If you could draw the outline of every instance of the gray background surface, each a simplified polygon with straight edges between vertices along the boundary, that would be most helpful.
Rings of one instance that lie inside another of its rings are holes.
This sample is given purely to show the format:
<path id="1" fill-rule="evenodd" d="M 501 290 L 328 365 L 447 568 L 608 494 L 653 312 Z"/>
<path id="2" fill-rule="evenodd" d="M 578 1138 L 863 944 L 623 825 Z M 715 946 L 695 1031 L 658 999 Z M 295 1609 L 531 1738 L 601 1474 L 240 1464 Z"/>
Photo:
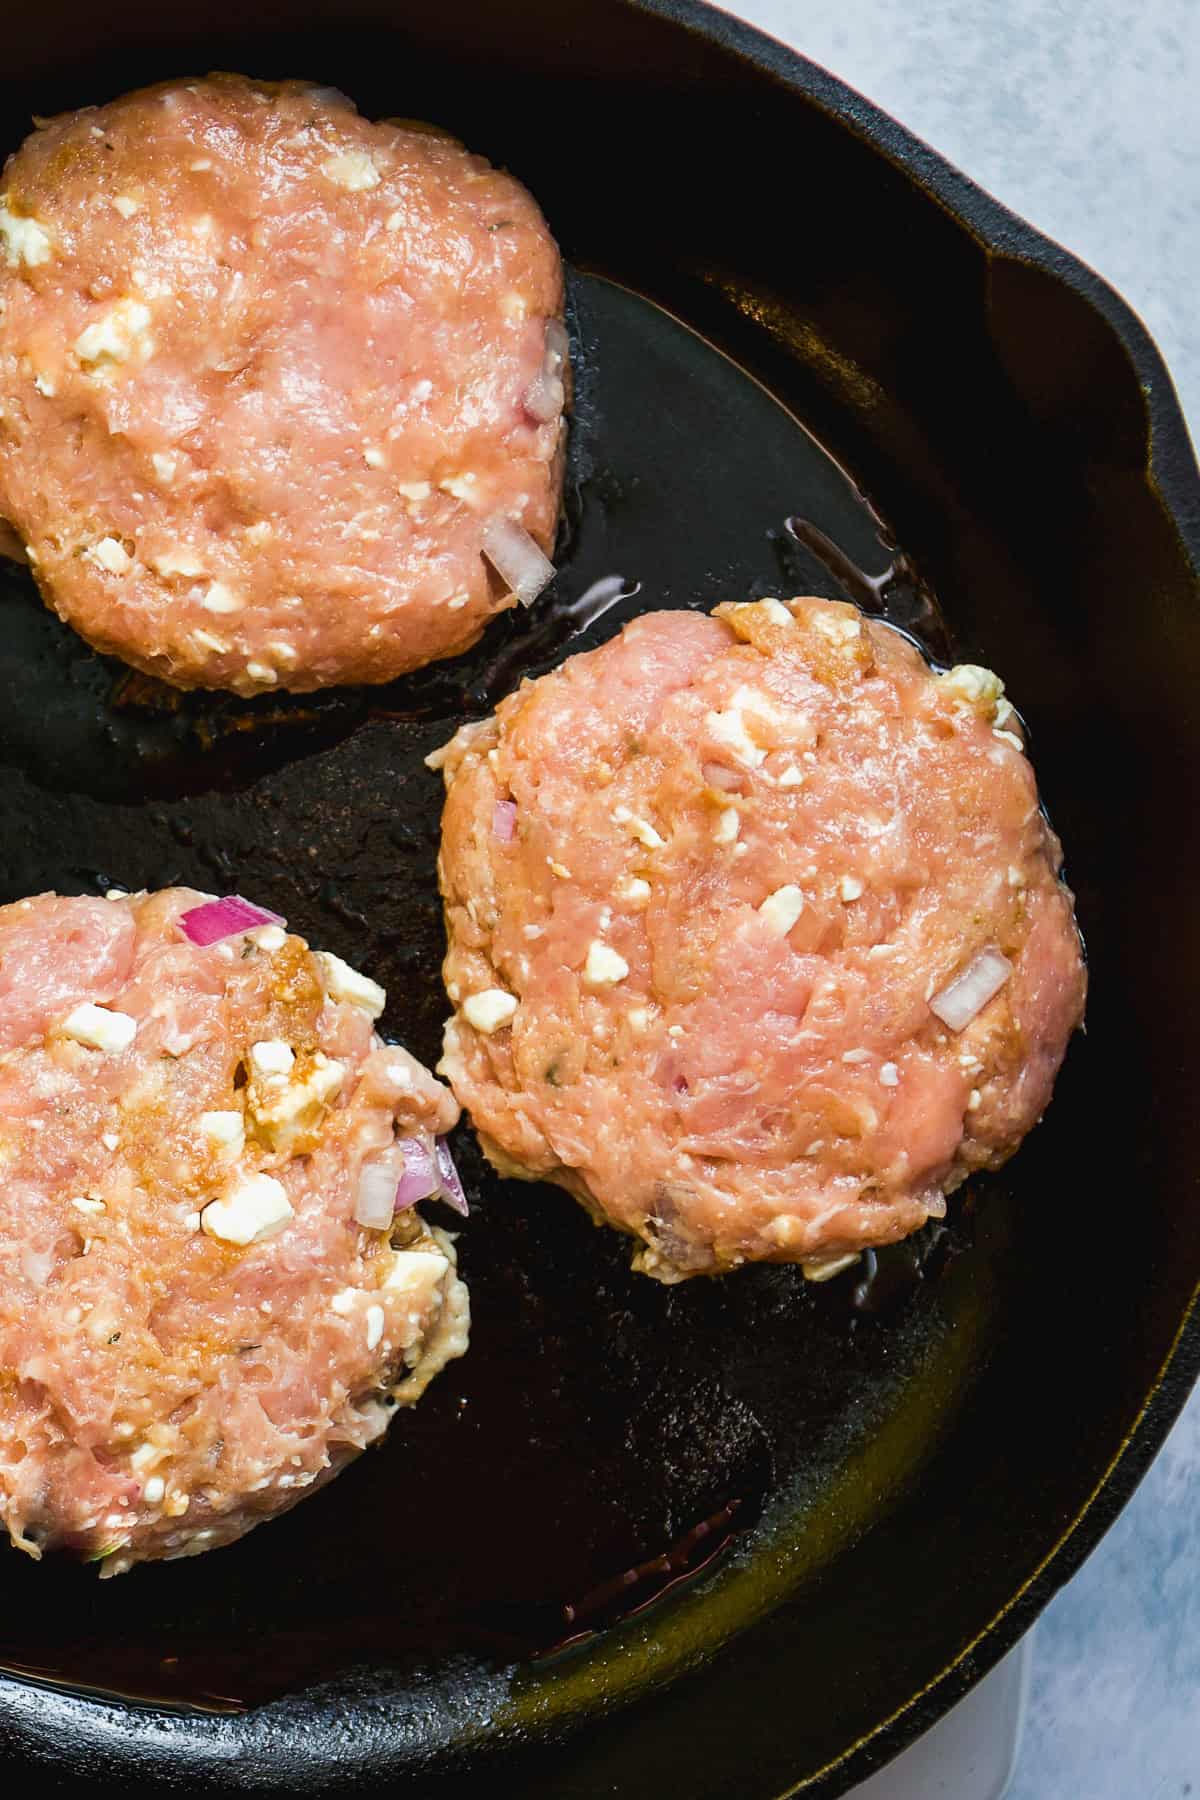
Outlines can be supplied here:
<path id="1" fill-rule="evenodd" d="M 1144 318 L 1170 366 L 1196 442 L 1200 440 L 1200 0 L 821 0 L 738 0 L 729 7 L 820 62 L 891 112 L 1006 204 L 1077 253 L 1108 278 Z M 1036 1631 L 1031 1703 L 1024 1744 L 1009 1800 L 1169 1800 L 1200 1793 L 1200 1393 L 1196 1394 L 1134 1500 L 1088 1562 L 1048 1609 Z"/>

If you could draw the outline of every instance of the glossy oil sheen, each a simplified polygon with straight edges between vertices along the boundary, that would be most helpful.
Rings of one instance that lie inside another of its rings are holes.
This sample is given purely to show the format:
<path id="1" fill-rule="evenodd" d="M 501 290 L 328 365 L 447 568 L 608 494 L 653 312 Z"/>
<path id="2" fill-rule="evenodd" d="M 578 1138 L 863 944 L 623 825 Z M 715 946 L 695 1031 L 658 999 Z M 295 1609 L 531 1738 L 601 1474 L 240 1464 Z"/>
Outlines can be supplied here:
<path id="1" fill-rule="evenodd" d="M 1190 1020 L 1200 999 L 1194 857 L 1177 798 L 1199 786 L 1196 476 L 1153 349 L 1108 293 L 826 77 L 702 8 L 578 0 L 569 21 L 551 4 L 360 5 L 351 31 L 334 6 L 209 8 L 207 27 L 135 0 L 103 14 L 50 0 L 8 22 L 4 131 L 15 144 L 27 117 L 188 67 L 312 74 L 345 87 L 367 112 L 434 116 L 530 182 L 570 258 L 581 385 L 560 577 L 544 609 L 500 621 L 471 657 L 382 692 L 291 702 L 178 701 L 95 660 L 12 583 L 0 646 L 0 812 L 7 892 L 182 879 L 249 892 L 388 982 L 391 1027 L 427 1058 L 437 1054 L 441 937 L 433 875 L 439 797 L 420 756 L 526 673 L 607 635 L 644 606 L 706 604 L 729 593 L 854 592 L 945 653 L 997 666 L 1033 728 L 1043 789 L 1067 848 L 1093 967 L 1089 1036 L 1075 1044 L 1050 1115 L 1008 1169 L 967 1196 L 948 1232 L 814 1292 L 783 1268 L 665 1291 L 627 1273 L 627 1250 L 554 1191 L 501 1185 L 459 1146 L 476 1213 L 460 1243 L 477 1316 L 472 1354 L 327 1492 L 229 1551 L 101 1584 L 71 1565 L 2 1558 L 3 1656 L 28 1679 L 0 1683 L 0 1731 L 14 1761 L 36 1763 L 66 1791 L 370 1790 L 471 1797 L 514 1782 L 528 1798 L 765 1800 L 796 1785 L 840 1794 L 995 1658 L 1127 1493 L 1197 1364 L 1194 1334 L 1158 1385 L 1200 1271 Z M 1147 1399 L 1151 1414 L 1112 1472 Z"/>

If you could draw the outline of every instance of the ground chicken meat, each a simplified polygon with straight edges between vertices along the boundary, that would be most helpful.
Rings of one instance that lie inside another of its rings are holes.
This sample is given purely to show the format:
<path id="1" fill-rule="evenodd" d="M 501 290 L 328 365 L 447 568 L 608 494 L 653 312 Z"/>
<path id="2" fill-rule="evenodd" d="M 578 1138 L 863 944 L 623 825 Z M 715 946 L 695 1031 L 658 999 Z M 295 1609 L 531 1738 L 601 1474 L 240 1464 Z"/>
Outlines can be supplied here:
<path id="1" fill-rule="evenodd" d="M 513 596 L 480 554 L 489 521 L 512 520 L 551 550 L 561 494 L 565 370 L 560 257 L 535 203 L 521 186 L 446 135 L 418 126 L 369 122 L 333 90 L 225 76 L 162 85 L 44 123 L 10 160 L 0 183 L 0 514 L 13 524 L 47 602 L 93 645 L 174 684 L 254 692 L 384 680 L 467 648 Z"/>
<path id="2" fill-rule="evenodd" d="M 467 727 L 434 759 L 448 781 L 440 866 L 450 945 L 444 972 L 453 1008 L 441 1065 L 498 1169 L 567 1186 L 595 1215 L 640 1239 L 634 1265 L 666 1282 L 755 1260 L 800 1261 L 817 1277 L 866 1246 L 897 1240 L 944 1211 L 944 1196 L 972 1170 L 1001 1164 L 1039 1118 L 1084 1003 L 1085 974 L 1058 842 L 1043 818 L 1017 721 L 996 677 L 970 665 L 936 676 L 905 637 L 844 604 L 802 599 L 719 606 L 712 618 L 676 611 L 639 617 L 612 642 L 519 689 L 488 722 Z"/>
<path id="3" fill-rule="evenodd" d="M 231 1540 L 295 1502 L 384 1432 L 395 1405 L 414 1401 L 441 1365 L 466 1347 L 467 1301 L 449 1241 L 407 1209 L 390 1232 L 354 1222 L 363 1167 L 403 1168 L 402 1138 L 427 1146 L 458 1117 L 451 1095 L 402 1049 L 383 1045 L 372 1028 L 383 990 L 273 924 L 197 947 L 179 923 L 205 896 L 175 889 L 107 899 L 42 896 L 0 908 L 0 1144 L 6 1201 L 0 1231 L 0 1512 L 14 1542 L 29 1553 L 69 1546 L 115 1573 L 140 1560 L 185 1556 Z"/>

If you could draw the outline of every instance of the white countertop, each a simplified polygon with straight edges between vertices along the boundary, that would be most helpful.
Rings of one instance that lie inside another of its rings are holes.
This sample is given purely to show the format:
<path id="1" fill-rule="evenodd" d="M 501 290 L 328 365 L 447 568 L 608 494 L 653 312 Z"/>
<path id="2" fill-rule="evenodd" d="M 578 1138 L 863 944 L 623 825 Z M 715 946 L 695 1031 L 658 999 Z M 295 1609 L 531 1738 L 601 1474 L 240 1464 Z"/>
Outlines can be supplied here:
<path id="1" fill-rule="evenodd" d="M 1102 272 L 1144 318 L 1171 370 L 1195 440 L 1200 443 L 1200 0 L 906 0 L 738 0 L 728 7 L 820 62 L 894 115 L 1002 201 Z M 1025 1739 L 1008 1800 L 1172 1800 L 1200 1792 L 1200 1397 L 1198 1390 L 1136 1496 L 1082 1570 L 1046 1610 L 1035 1636 L 1033 1686 Z"/>
<path id="2" fill-rule="evenodd" d="M 879 104 L 1004 203 L 1101 272 L 1144 318 L 1172 371 L 1195 440 L 1200 439 L 1200 0 L 905 0 L 738 0 L 725 7 L 799 49 Z"/>

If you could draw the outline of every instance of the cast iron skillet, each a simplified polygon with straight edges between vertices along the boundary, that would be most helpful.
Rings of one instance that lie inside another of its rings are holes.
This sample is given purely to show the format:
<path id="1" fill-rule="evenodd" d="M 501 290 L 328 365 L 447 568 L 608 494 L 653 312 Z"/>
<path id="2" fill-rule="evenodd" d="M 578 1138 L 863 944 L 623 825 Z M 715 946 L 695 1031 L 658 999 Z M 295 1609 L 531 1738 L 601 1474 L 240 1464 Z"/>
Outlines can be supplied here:
<path id="1" fill-rule="evenodd" d="M 1198 783 L 1200 486 L 1166 371 L 1140 325 L 1098 278 L 1015 220 L 866 102 L 781 47 L 701 5 L 604 1 L 209 5 L 203 23 L 142 0 L 96 8 L 45 0 L 7 18 L 1 134 L 13 146 L 30 118 L 172 73 L 220 66 L 338 83 L 368 112 L 442 120 L 529 181 L 569 256 L 579 398 L 558 583 L 534 619 L 502 620 L 475 654 L 387 689 L 294 703 L 175 700 L 89 654 L 10 577 L 0 653 L 0 808 L 5 893 L 188 881 L 248 891 L 388 982 L 388 1026 L 432 1060 L 443 1009 L 433 868 L 439 797 L 420 757 L 527 672 L 605 636 L 639 608 L 766 592 L 847 592 L 913 629 L 934 652 L 994 663 L 1028 716 L 1047 806 L 1065 841 L 1093 967 L 1089 1035 L 1075 1044 L 1049 1116 L 1007 1172 L 968 1193 L 945 1230 L 819 1292 L 772 1268 L 666 1292 L 626 1271 L 627 1249 L 554 1191 L 499 1184 L 461 1137 L 475 1212 L 460 1244 L 477 1314 L 472 1354 L 329 1491 L 229 1551 L 100 1584 L 74 1565 L 2 1558 L 0 1723 L 9 1759 L 63 1790 L 321 1792 L 347 1788 L 472 1797 L 510 1780 L 528 1797 L 838 1795 L 946 1709 L 1021 1633 L 1131 1493 L 1200 1365 L 1193 1023 L 1200 1001 L 1195 842 L 1185 812 Z"/>

